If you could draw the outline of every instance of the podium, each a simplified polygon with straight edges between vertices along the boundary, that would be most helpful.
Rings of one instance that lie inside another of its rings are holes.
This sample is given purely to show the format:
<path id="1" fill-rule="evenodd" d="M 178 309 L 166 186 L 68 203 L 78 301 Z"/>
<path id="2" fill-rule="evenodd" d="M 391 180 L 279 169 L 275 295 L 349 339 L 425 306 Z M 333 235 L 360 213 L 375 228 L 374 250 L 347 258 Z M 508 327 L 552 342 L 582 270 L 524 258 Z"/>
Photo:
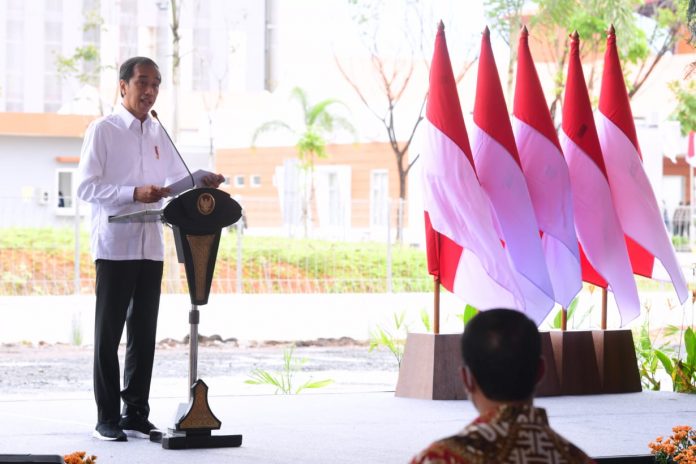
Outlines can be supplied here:
<path id="1" fill-rule="evenodd" d="M 198 306 L 207 304 L 212 281 L 222 228 L 236 223 L 242 216 L 241 206 L 224 191 L 210 188 L 196 188 L 183 193 L 172 200 L 162 210 L 150 210 L 110 217 L 108 222 L 147 222 L 162 221 L 172 226 L 179 263 L 184 263 L 191 304 L 189 315 L 190 332 L 189 345 L 189 392 L 188 403 L 180 404 L 174 426 L 169 428 L 166 435 L 159 431 L 151 432 L 150 441 L 161 442 L 163 449 L 174 449 L 237 447 L 242 445 L 242 435 L 213 435 L 211 431 L 220 429 L 222 423 L 212 412 L 208 403 L 208 386 L 197 376 L 198 346 L 198 326 L 200 318 Z"/>

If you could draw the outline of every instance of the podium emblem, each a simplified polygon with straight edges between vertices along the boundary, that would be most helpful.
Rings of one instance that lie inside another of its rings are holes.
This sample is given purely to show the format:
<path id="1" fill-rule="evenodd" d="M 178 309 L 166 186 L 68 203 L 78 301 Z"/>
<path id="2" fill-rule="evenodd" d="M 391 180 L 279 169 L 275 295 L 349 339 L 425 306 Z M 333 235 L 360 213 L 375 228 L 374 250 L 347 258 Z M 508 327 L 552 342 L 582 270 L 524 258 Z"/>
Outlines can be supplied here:
<path id="1" fill-rule="evenodd" d="M 200 213 L 207 216 L 213 212 L 215 208 L 215 200 L 213 196 L 209 193 L 203 193 L 198 197 L 197 204 L 197 208 Z"/>

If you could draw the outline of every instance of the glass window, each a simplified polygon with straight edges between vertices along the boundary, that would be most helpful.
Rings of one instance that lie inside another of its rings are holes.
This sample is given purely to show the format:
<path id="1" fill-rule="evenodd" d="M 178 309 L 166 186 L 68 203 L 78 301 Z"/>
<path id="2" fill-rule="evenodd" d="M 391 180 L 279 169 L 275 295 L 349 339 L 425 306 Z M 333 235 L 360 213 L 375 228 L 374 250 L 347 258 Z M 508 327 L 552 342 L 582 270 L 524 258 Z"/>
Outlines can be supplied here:
<path id="1" fill-rule="evenodd" d="M 56 206 L 58 214 L 69 214 L 74 213 L 74 209 L 76 197 L 76 187 L 75 183 L 76 169 L 58 169 L 57 174 L 56 190 L 53 198 L 56 198 Z"/>
<path id="2" fill-rule="evenodd" d="M 4 78 L 5 84 L 4 83 L 5 111 L 23 111 L 23 87 L 24 81 L 22 78 L 24 57 L 22 52 L 23 46 L 24 23 L 23 19 L 24 11 L 24 2 L 20 0 L 15 0 L 7 2 L 7 19 L 5 33 L 5 44 L 6 67 Z"/>
<path id="3" fill-rule="evenodd" d="M 371 173 L 370 196 L 370 221 L 372 226 L 379 227 L 386 227 L 388 218 L 388 172 L 385 170 L 375 170 Z"/>
<path id="4" fill-rule="evenodd" d="M 49 112 L 55 112 L 62 106 L 62 80 L 56 69 L 56 61 L 57 57 L 62 51 L 62 36 L 63 32 L 62 17 L 62 0 L 46 0 L 45 6 L 44 35 L 44 111 Z"/>
<path id="5" fill-rule="evenodd" d="M 342 225 L 341 214 L 340 190 L 338 180 L 338 174 L 335 172 L 328 172 L 328 193 L 329 215 L 328 221 L 330 226 L 337 226 Z"/>
<path id="6" fill-rule="evenodd" d="M 103 20 L 101 12 L 100 0 L 84 0 L 83 7 L 84 14 L 83 37 L 83 46 L 93 45 L 96 50 L 100 50 L 101 46 L 101 24 Z M 99 54 L 97 54 L 97 61 L 83 60 L 83 74 L 88 77 L 88 83 L 96 87 L 99 85 L 99 71 L 100 69 Z"/>
<path id="7" fill-rule="evenodd" d="M 158 2 L 157 24 L 155 34 L 155 44 L 156 62 L 161 70 L 171 70 L 171 65 L 172 44 L 170 22 L 170 12 L 167 6 L 168 2 Z M 162 87 L 166 86 L 171 74 L 169 71 L 162 73 Z"/>
<path id="8" fill-rule="evenodd" d="M 193 31 L 192 77 L 192 90 L 197 91 L 208 91 L 212 90 L 210 71 L 212 63 L 211 30 L 211 21 L 210 0 L 201 0 L 195 15 L 195 21 Z"/>
<path id="9" fill-rule="evenodd" d="M 121 63 L 130 58 L 137 55 L 138 43 L 137 10 L 137 4 L 136 0 L 121 0 L 119 14 L 119 62 Z"/>

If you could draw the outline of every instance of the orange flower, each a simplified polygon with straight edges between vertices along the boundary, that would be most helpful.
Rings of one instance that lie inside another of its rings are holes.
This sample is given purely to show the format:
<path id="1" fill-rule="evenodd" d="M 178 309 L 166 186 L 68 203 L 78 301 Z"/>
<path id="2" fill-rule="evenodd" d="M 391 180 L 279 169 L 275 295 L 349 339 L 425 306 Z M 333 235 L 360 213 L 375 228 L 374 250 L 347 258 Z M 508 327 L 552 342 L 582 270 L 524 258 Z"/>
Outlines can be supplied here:
<path id="1" fill-rule="evenodd" d="M 96 464 L 97 456 L 93 455 L 86 457 L 86 451 L 77 451 L 64 456 L 64 460 L 65 464 Z"/>
<path id="2" fill-rule="evenodd" d="M 657 437 L 655 441 L 649 443 L 649 447 L 655 457 L 655 462 L 662 464 L 668 464 L 676 462 L 680 464 L 696 464 L 696 431 L 689 426 L 680 425 L 672 427 L 673 435 L 665 440 L 663 437 Z"/>

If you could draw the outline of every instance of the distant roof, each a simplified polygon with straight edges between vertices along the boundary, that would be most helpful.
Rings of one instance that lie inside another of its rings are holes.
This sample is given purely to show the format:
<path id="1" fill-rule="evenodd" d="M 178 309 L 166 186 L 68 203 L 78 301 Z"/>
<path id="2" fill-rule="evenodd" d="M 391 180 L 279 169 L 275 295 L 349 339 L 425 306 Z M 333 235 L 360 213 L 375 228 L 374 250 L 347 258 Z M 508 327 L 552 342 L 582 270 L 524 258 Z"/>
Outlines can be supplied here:
<path id="1" fill-rule="evenodd" d="M 69 137 L 82 138 L 90 122 L 96 118 L 95 116 L 83 115 L 61 115 L 53 113 L 32 113 L 10 112 L 0 112 L 0 135 L 23 136 L 50 137 Z"/>

